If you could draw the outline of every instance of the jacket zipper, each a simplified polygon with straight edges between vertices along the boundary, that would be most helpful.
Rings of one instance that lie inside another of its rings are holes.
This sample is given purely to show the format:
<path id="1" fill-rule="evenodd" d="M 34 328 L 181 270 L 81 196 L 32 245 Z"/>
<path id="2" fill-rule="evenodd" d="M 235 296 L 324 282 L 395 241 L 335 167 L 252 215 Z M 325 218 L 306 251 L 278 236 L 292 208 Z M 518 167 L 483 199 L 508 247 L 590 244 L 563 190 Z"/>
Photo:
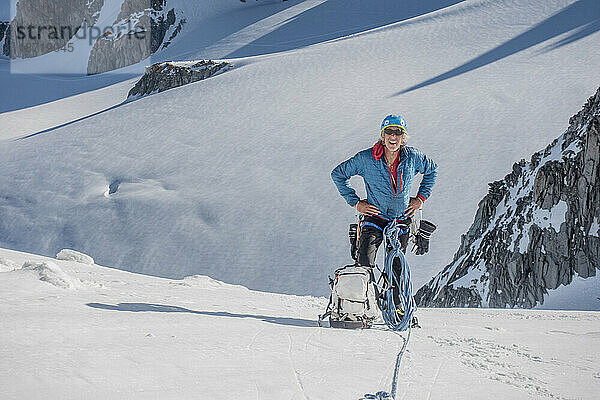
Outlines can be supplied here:
<path id="1" fill-rule="evenodd" d="M 402 183 L 403 185 L 402 177 L 402 173 L 400 169 L 400 165 L 406 160 L 399 161 L 397 173 L 398 171 L 399 181 L 397 185 L 395 191 L 394 188 L 392 180 L 393 180 L 392 171 L 390 167 L 383 161 L 388 171 L 388 175 L 390 180 L 390 185 L 394 194 L 395 199 L 396 198 L 398 193 L 402 191 Z"/>

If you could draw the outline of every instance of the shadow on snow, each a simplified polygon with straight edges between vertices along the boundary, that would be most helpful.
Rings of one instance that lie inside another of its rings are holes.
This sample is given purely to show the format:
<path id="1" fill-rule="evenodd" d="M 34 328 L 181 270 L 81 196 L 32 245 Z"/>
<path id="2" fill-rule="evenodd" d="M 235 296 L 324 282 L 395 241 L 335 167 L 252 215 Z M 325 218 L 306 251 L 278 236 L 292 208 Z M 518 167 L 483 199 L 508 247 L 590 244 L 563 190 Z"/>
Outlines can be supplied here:
<path id="1" fill-rule="evenodd" d="M 408 0 L 400 1 L 378 0 L 366 2 L 362 0 L 329 0 L 308 9 L 281 23 L 279 27 L 238 49 L 230 53 L 227 57 L 233 58 L 285 51 L 323 42 L 381 27 L 423 15 L 463 2 L 465 0 Z"/>
<path id="2" fill-rule="evenodd" d="M 101 114 L 119 107 L 132 101 L 128 100 L 99 111 L 93 113 L 62 124 L 57 125 L 46 129 L 23 136 L 18 138 L 12 139 L 16 141 L 26 139 L 43 134 L 48 133 L 60 128 L 71 125 L 75 123 L 83 121 L 90 118 Z"/>
<path id="3" fill-rule="evenodd" d="M 243 318 L 251 318 L 274 324 L 295 326 L 304 327 L 314 327 L 318 326 L 317 321 L 296 318 L 278 317 L 249 314 L 238 314 L 226 312 L 202 311 L 191 310 L 183 307 L 167 305 L 147 303 L 120 303 L 116 305 L 112 305 L 99 303 L 87 303 L 86 305 L 93 308 L 118 311 L 139 312 L 160 312 L 183 313 L 189 313 L 201 315 L 220 317 Z"/>
<path id="4" fill-rule="evenodd" d="M 356 0 L 299 1 L 295 0 L 252 5 L 203 21 L 191 30 L 183 29 L 178 39 L 169 48 L 151 55 L 149 64 L 166 60 L 178 60 L 202 57 L 213 58 L 232 58 L 252 56 L 286 51 L 350 35 L 413 18 L 460 3 L 465 0 L 373 0 L 368 2 Z M 136 73 L 119 75 L 113 73 L 99 74 L 92 77 L 83 75 L 11 74 L 9 61 L 3 60 L 0 64 L 0 84 L 5 89 L 0 97 L 0 113 L 31 107 L 108 86 L 140 75 Z M 223 49 L 229 49 L 223 54 L 211 54 L 205 50 L 223 41 Z M 250 29 L 250 34 L 235 35 Z"/>
<path id="5" fill-rule="evenodd" d="M 463 74 L 482 67 L 527 49 L 545 41 L 566 33 L 572 31 L 570 35 L 554 44 L 545 47 L 541 52 L 547 52 L 571 43 L 588 36 L 600 30 L 600 3 L 596 0 L 580 0 L 566 7 L 557 13 L 532 28 L 495 48 L 469 61 L 464 64 L 442 74 L 394 94 L 393 96 L 404 94 Z"/>
<path id="6" fill-rule="evenodd" d="M 0 85 L 3 89 L 0 95 L 0 114 L 39 105 L 106 87 L 140 76 L 138 73 L 109 73 L 90 76 L 83 75 L 29 74 L 10 73 L 9 61 L 0 59 Z"/>

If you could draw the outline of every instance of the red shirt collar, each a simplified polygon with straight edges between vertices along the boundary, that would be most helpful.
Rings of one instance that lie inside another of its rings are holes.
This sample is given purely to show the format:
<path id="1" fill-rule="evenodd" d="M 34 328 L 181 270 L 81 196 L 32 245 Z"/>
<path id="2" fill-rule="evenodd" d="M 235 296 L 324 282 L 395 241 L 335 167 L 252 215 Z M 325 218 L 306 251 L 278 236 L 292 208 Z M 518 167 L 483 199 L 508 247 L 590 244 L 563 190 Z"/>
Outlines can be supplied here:
<path id="1" fill-rule="evenodd" d="M 373 147 L 372 154 L 376 161 L 379 161 L 382 156 L 383 156 L 384 152 L 384 147 L 381 141 L 378 141 Z"/>
<path id="2" fill-rule="evenodd" d="M 384 153 L 384 146 L 381 141 L 379 141 L 373 146 L 372 153 L 372 154 L 376 161 L 380 160 Z M 395 164 L 399 162 L 400 154 L 402 149 L 399 150 L 394 163 Z"/>

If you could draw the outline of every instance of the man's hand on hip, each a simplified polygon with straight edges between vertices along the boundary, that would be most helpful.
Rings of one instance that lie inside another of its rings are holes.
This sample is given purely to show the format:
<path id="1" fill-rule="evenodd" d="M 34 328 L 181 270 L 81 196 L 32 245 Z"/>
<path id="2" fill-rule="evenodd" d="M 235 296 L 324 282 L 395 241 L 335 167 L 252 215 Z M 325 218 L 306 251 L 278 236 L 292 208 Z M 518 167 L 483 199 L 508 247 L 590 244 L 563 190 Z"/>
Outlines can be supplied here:
<path id="1" fill-rule="evenodd" d="M 371 216 L 379 214 L 380 212 L 377 207 L 369 203 L 365 200 L 359 200 L 359 201 L 355 206 L 355 207 L 359 213 L 369 216 Z"/>
<path id="2" fill-rule="evenodd" d="M 404 214 L 406 216 L 412 217 L 417 210 L 420 209 L 423 204 L 423 201 L 417 197 L 411 197 L 410 200 L 408 207 Z"/>

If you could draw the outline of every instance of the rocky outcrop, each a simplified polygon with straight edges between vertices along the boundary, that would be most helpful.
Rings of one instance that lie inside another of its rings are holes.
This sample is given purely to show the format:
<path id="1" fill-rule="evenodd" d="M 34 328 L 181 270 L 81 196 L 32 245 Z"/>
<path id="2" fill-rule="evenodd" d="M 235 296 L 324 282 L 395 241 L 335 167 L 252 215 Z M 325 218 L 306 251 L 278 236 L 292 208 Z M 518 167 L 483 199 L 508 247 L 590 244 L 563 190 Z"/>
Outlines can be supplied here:
<path id="1" fill-rule="evenodd" d="M 415 297 L 418 305 L 438 307 L 532 307 L 543 303 L 548 290 L 570 284 L 575 275 L 585 278 L 595 276 L 600 265 L 600 88 L 579 113 L 572 117 L 568 130 L 543 150 L 534 154 L 529 162 L 523 160 L 513 165 L 513 171 L 502 180 L 491 183 L 488 194 L 480 201 L 474 222 L 466 234 L 462 236 L 460 246 L 452 262 L 427 284 L 420 288 Z"/>
<path id="2" fill-rule="evenodd" d="M 186 21 L 183 17 L 182 11 L 167 7 L 167 0 L 124 0 L 119 14 L 112 25 L 113 29 L 105 32 L 96 42 L 89 57 L 87 70 L 88 74 L 102 73 L 134 64 L 147 58 L 161 48 L 166 48 L 181 30 Z"/>
<path id="3" fill-rule="evenodd" d="M 4 21 L 0 21 L 0 49 L 3 49 L 4 45 L 4 41 L 7 31 L 8 28 L 10 24 L 10 22 Z M 4 53 L 3 50 L 2 53 Z"/>
<path id="4" fill-rule="evenodd" d="M 17 4 L 15 18 L 9 23 L 0 22 L 0 45 L 3 53 L 11 58 L 32 58 L 61 49 L 72 53 L 76 40 L 88 41 L 93 45 L 88 59 L 86 73 L 91 74 L 101 73 L 134 64 L 146 59 L 156 52 L 169 46 L 182 30 L 186 22 L 182 10 L 168 6 L 168 0 L 121 0 L 119 15 L 107 26 L 96 25 L 106 0 L 88 0 L 84 1 L 66 0 L 20 0 Z"/>
<path id="5" fill-rule="evenodd" d="M 87 1 L 67 0 L 56 1 L 44 0 L 19 0 L 16 6 L 16 14 L 7 30 L 3 48 L 4 54 L 13 58 L 29 58 L 42 55 L 64 47 L 72 37 L 76 35 L 83 23 L 91 26 L 95 24 L 105 0 L 91 0 Z"/>
<path id="6" fill-rule="evenodd" d="M 233 65 L 226 61 L 201 60 L 199 61 L 173 62 L 167 62 L 157 63 L 147 68 L 145 73 L 128 94 L 128 98 L 133 98 L 160 92 L 208 78 L 218 73 L 231 69 Z"/>

